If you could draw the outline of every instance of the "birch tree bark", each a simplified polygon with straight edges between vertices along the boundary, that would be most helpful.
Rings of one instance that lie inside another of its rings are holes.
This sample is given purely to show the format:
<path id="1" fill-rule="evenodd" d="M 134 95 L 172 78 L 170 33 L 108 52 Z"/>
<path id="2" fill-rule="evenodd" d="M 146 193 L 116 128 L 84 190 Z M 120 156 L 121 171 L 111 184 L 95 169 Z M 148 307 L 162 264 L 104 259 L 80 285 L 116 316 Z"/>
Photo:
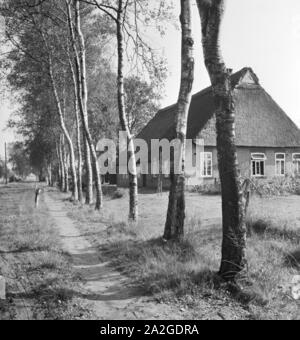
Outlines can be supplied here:
<path id="1" fill-rule="evenodd" d="M 86 199 L 85 203 L 88 205 L 92 204 L 94 203 L 93 182 L 93 173 L 91 161 L 91 155 L 89 145 L 84 132 L 84 138 L 85 158 L 86 178 Z"/>
<path id="2" fill-rule="evenodd" d="M 118 100 L 119 116 L 121 128 L 127 134 L 128 144 L 128 157 L 131 161 L 130 171 L 128 175 L 129 177 L 129 219 L 133 221 L 138 221 L 138 185 L 137 172 L 135 152 L 135 148 L 132 135 L 129 126 L 126 112 L 125 99 L 124 76 L 124 36 L 122 28 L 123 24 L 124 16 L 124 0 L 118 0 L 118 10 L 116 22 L 117 28 L 118 59 Z"/>
<path id="3" fill-rule="evenodd" d="M 77 99 L 75 99 L 74 104 L 75 106 L 74 111 L 75 109 L 76 123 L 76 130 L 77 148 L 78 168 L 78 198 L 79 202 L 83 203 L 83 195 L 82 176 L 83 162 L 82 158 L 81 139 L 81 129 L 80 125 L 81 125 L 79 116 Z"/>
<path id="4" fill-rule="evenodd" d="M 79 114 L 78 101 L 79 103 L 77 89 L 76 77 L 72 62 L 72 61 L 69 56 L 69 62 L 70 70 L 72 75 L 74 92 L 74 107 L 76 123 L 76 131 L 77 147 L 78 169 L 78 198 L 81 203 L 83 201 L 82 180 L 82 173 L 83 163 L 82 159 L 81 138 L 81 124 Z"/>
<path id="5" fill-rule="evenodd" d="M 164 239 L 169 240 L 179 240 L 184 234 L 185 210 L 185 189 L 186 185 L 185 174 L 185 162 L 186 144 L 187 124 L 188 116 L 192 95 L 192 89 L 194 78 L 194 53 L 193 49 L 194 43 L 192 33 L 191 0 L 181 0 L 181 12 L 180 19 L 182 31 L 182 52 L 181 61 L 182 65 L 181 74 L 181 85 L 177 104 L 176 125 L 176 134 L 177 138 L 180 142 L 180 169 L 175 173 L 175 167 L 178 166 L 173 163 L 171 171 L 171 182 L 169 198 L 169 203 L 166 223 L 165 228 Z"/>
<path id="6" fill-rule="evenodd" d="M 62 157 L 61 152 L 61 139 L 60 135 L 57 143 L 56 141 L 56 150 L 58 163 L 59 167 L 58 172 L 58 186 L 61 191 L 63 191 L 63 180 L 64 176 L 63 171 Z"/>
<path id="7" fill-rule="evenodd" d="M 220 34 L 222 21 L 224 14 L 224 0 L 197 0 L 198 7 L 202 26 L 202 41 L 204 52 L 205 64 L 209 74 L 213 88 L 216 113 L 217 144 L 219 168 L 222 190 L 223 233 L 222 256 L 222 261 L 220 271 L 220 275 L 226 280 L 234 280 L 238 274 L 244 270 L 246 266 L 246 254 L 245 256 L 246 242 L 245 203 L 238 167 L 237 154 L 235 142 L 235 111 L 233 93 L 231 82 L 231 72 L 226 66 L 222 57 L 220 45 Z"/>
<path id="8" fill-rule="evenodd" d="M 69 191 L 69 170 L 67 162 L 67 156 L 65 148 L 65 138 L 63 134 L 61 136 L 61 152 L 62 156 L 63 172 L 63 192 L 68 193 Z"/>

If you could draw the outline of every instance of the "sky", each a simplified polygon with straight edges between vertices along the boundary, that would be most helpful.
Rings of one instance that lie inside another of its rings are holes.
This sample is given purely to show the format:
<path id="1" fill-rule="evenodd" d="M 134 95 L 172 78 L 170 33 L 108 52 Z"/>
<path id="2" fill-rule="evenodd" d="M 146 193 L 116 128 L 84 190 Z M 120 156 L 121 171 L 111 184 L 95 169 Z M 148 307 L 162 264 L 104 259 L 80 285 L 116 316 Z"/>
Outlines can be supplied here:
<path id="1" fill-rule="evenodd" d="M 295 122 L 300 128 L 300 0 L 294 0 L 248 0 L 227 0 L 227 3 L 223 26 L 221 46 L 223 51 L 223 56 L 227 67 L 237 71 L 245 67 L 252 67 L 259 78 L 261 84 L 265 89 Z M 169 70 L 171 74 L 167 82 L 166 90 L 167 96 L 164 101 L 165 105 L 176 103 L 179 88 L 180 72 L 180 33 L 173 30 L 164 38 L 165 54 L 169 63 Z M 195 4 L 193 8 L 194 17 L 193 24 L 195 43 L 196 72 L 195 76 L 194 93 L 209 85 L 209 79 L 204 64 L 201 43 L 201 32 L 198 11 Z M 179 4 L 177 10 L 179 16 Z"/>
<path id="2" fill-rule="evenodd" d="M 260 79 L 260 83 L 296 124 L 300 127 L 300 0 L 240 0 L 227 0 L 226 10 L 222 32 L 222 46 L 223 54 L 227 67 L 237 71 L 244 67 L 251 67 Z M 165 97 L 161 104 L 165 106 L 175 103 L 178 96 L 180 77 L 181 36 L 179 31 L 173 27 L 169 27 L 166 34 L 159 44 L 168 62 L 169 76 L 166 82 Z M 209 80 L 207 72 L 204 66 L 203 55 L 201 44 L 201 33 L 199 17 L 197 7 L 193 4 L 193 26 L 195 42 L 195 58 L 196 64 L 194 90 L 196 92 L 209 85 Z M 3 145 L 5 141 L 10 142 L 16 138 L 12 131 L 3 131 L 10 114 L 13 110 L 14 104 L 1 99 L 0 112 L 0 155 L 3 156 Z M 176 14 L 179 18 L 180 2 L 175 0 L 176 8 Z"/>

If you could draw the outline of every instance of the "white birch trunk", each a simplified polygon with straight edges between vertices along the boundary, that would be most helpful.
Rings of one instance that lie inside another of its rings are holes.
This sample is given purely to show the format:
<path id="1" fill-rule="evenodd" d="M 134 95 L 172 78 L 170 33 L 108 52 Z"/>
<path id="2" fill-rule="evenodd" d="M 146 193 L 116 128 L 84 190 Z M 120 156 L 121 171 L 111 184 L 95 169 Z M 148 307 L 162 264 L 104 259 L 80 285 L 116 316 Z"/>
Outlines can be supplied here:
<path id="1" fill-rule="evenodd" d="M 247 264 L 246 257 L 246 223 L 245 219 L 246 211 L 243 188 L 238 168 L 237 153 L 235 142 L 235 114 L 234 101 L 231 82 L 231 72 L 226 66 L 221 54 L 220 43 L 220 36 L 221 26 L 224 14 L 224 0 L 212 0 L 208 1 L 198 0 L 197 1 L 202 27 L 202 41 L 204 53 L 205 64 L 209 74 L 213 88 L 215 101 L 217 122 L 216 126 L 217 134 L 217 146 L 218 152 L 219 168 L 222 190 L 223 230 L 222 259 L 220 274 L 225 280 L 234 280 L 238 274 L 244 270 Z"/>
<path id="2" fill-rule="evenodd" d="M 118 53 L 118 103 L 120 124 L 123 131 L 126 132 L 128 140 L 128 159 L 131 159 L 132 163 L 131 167 L 131 171 L 129 174 L 129 219 L 133 221 L 138 221 L 138 184 L 136 163 L 135 152 L 135 148 L 132 135 L 130 130 L 126 112 L 125 99 L 124 76 L 124 36 L 122 28 L 123 23 L 124 9 L 124 0 L 119 0 L 118 12 L 117 21 L 117 31 Z"/>
<path id="3" fill-rule="evenodd" d="M 78 92 L 79 106 L 80 111 L 82 119 L 82 123 L 84 128 L 85 136 L 87 140 L 91 154 L 94 169 L 95 173 L 96 195 L 96 209 L 100 210 L 103 204 L 103 198 L 101 180 L 100 172 L 95 147 L 89 130 L 88 121 L 88 116 L 87 103 L 88 93 L 86 75 L 86 59 L 85 43 L 81 28 L 80 5 L 80 1 L 75 0 L 76 28 L 78 39 L 79 53 L 78 53 L 76 44 L 75 35 L 74 31 L 73 26 L 70 3 L 66 0 L 68 15 L 69 27 L 71 35 L 73 50 L 75 55 L 76 71 Z"/>
<path id="4" fill-rule="evenodd" d="M 70 159 L 70 164 L 73 184 L 73 188 L 72 192 L 73 198 L 75 202 L 78 202 L 78 190 L 77 177 L 75 163 L 75 155 L 73 143 L 68 131 L 66 127 L 63 115 L 63 112 L 59 98 L 53 71 L 53 65 L 51 56 L 49 51 L 49 56 L 48 60 L 49 64 L 49 74 L 52 88 L 55 101 L 58 115 L 59 115 L 60 125 L 60 126 L 67 141 L 68 147 L 69 147 Z"/>
<path id="5" fill-rule="evenodd" d="M 93 182 L 93 172 L 91 162 L 91 157 L 89 145 L 87 140 L 85 136 L 84 139 L 85 156 L 86 176 L 86 199 L 85 203 L 88 205 L 92 204 L 94 203 Z"/>
<path id="6" fill-rule="evenodd" d="M 78 168 L 78 198 L 81 203 L 83 201 L 82 180 L 82 173 L 83 163 L 82 159 L 81 138 L 81 124 L 79 115 L 78 100 L 77 85 L 75 72 L 72 64 L 72 60 L 69 57 L 69 64 L 72 76 L 73 81 L 74 95 L 74 107 L 76 123 L 76 130 L 77 146 Z"/>
<path id="7" fill-rule="evenodd" d="M 168 210 L 164 236 L 165 240 L 178 239 L 183 237 L 184 233 L 185 211 L 185 188 L 186 184 L 185 175 L 185 160 L 186 144 L 187 124 L 188 116 L 192 95 L 192 89 L 194 78 L 194 53 L 193 49 L 194 43 L 192 33 L 191 0 L 181 0 L 181 14 L 180 19 L 182 31 L 181 82 L 179 96 L 177 104 L 176 127 L 176 134 L 177 138 L 180 142 L 180 169 L 173 168 L 171 171 L 171 181 Z M 174 172 L 176 169 L 176 175 Z"/>

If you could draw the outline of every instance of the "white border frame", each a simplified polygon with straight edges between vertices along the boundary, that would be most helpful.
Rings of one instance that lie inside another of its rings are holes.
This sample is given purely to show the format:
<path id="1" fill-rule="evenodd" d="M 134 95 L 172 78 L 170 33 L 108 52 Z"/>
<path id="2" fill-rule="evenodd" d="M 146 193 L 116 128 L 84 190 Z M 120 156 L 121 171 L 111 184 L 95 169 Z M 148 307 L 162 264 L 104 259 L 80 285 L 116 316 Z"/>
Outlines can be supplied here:
<path id="1" fill-rule="evenodd" d="M 201 166 L 201 178 L 204 178 L 209 179 L 213 178 L 213 152 L 201 152 L 202 161 Z M 204 169 L 205 155 L 211 155 L 211 175 L 203 175 L 204 173 Z"/>
<path id="2" fill-rule="evenodd" d="M 256 178 L 263 178 L 267 175 L 265 175 L 266 167 L 265 165 L 267 158 L 265 153 L 253 152 L 255 153 L 251 153 L 250 168 L 251 166 L 251 177 Z M 264 174 L 262 175 L 254 175 L 253 172 L 253 168 L 252 163 L 253 161 L 257 161 L 257 162 L 259 161 L 264 162 Z M 263 159 L 255 159 L 254 155 L 260 155 L 264 156 Z"/>
<path id="3" fill-rule="evenodd" d="M 295 172 L 298 174 L 296 175 L 300 174 L 300 170 L 299 168 L 299 173 L 298 172 L 294 171 L 295 170 L 294 167 L 294 163 L 296 163 L 295 159 L 294 161 L 294 156 L 297 155 L 299 155 L 300 157 L 300 153 L 293 153 L 292 155 L 292 159 L 293 171 L 295 174 Z M 296 162 L 299 163 L 300 163 L 300 159 Z"/>
<path id="4" fill-rule="evenodd" d="M 286 153 L 275 153 L 275 176 L 278 177 L 285 177 L 287 173 L 286 162 Z M 279 161 L 277 158 L 278 155 L 284 155 L 284 159 L 280 159 L 280 161 L 285 161 L 284 162 L 284 174 L 277 174 L 277 161 Z"/>

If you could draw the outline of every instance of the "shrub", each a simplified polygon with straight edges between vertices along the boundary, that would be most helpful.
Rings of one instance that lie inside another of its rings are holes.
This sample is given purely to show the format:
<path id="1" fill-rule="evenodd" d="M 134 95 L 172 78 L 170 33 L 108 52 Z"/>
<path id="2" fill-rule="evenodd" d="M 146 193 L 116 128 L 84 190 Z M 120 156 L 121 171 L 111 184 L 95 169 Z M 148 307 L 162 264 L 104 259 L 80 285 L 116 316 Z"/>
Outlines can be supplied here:
<path id="1" fill-rule="evenodd" d="M 120 199 L 124 197 L 125 195 L 125 191 L 121 189 L 117 189 L 112 195 L 112 199 Z"/>
<path id="2" fill-rule="evenodd" d="M 297 177 L 288 176 L 284 178 L 275 178 L 271 180 L 263 180 L 259 179 L 255 180 L 251 180 L 251 190 L 253 193 L 257 193 L 261 196 L 280 196 L 293 194 L 298 196 L 300 193 L 300 179 Z"/>
<path id="3" fill-rule="evenodd" d="M 190 192 L 195 193 L 197 193 L 205 195 L 220 195 L 221 193 L 221 187 L 219 183 L 216 183 L 212 184 L 206 184 L 195 186 L 190 189 Z"/>

